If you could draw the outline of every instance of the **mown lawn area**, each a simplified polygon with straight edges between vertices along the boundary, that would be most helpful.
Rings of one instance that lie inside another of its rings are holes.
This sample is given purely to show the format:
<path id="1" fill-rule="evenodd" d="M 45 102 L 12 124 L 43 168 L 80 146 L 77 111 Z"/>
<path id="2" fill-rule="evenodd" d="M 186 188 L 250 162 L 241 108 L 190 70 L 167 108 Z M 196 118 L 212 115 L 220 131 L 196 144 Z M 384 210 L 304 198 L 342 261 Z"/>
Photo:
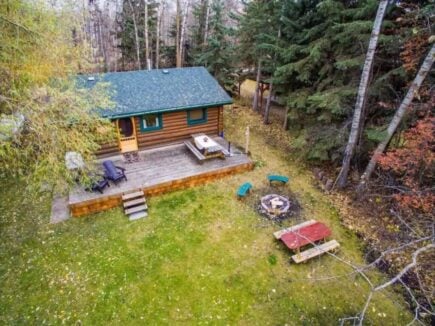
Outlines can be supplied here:
<path id="1" fill-rule="evenodd" d="M 333 237 L 343 245 L 338 253 L 341 258 L 363 264 L 362 244 L 356 236 L 342 227 L 337 212 L 325 196 L 313 185 L 311 175 L 302 166 L 269 145 L 270 139 L 259 125 L 259 119 L 243 112 L 235 112 L 227 122 L 227 136 L 230 140 L 243 142 L 244 127 L 248 124 L 252 126 L 251 152 L 258 166 L 254 171 L 231 177 L 203 186 L 149 198 L 149 218 L 130 223 L 119 208 L 84 218 L 75 219 L 56 225 L 49 225 L 50 200 L 47 194 L 36 199 L 24 201 L 23 183 L 15 180 L 3 180 L 0 193 L 0 324 L 82 324 L 86 325 L 119 324 L 154 324 L 337 325 L 341 317 L 354 316 L 362 310 L 369 287 L 360 276 L 342 277 L 337 279 L 317 280 L 324 277 L 349 273 L 352 269 L 327 255 L 302 265 L 289 263 L 290 253 L 271 236 L 274 231 L 291 224 L 291 220 L 279 226 L 258 215 L 252 206 L 235 198 L 235 191 L 242 182 L 251 181 L 255 188 L 267 187 L 266 173 L 280 173 L 291 177 L 290 186 L 300 202 L 302 216 L 323 221 L 333 229 Z M 406 324 L 411 318 L 401 297 L 392 292 L 377 293 L 367 312 L 367 324 L 388 325 Z M 371 278 L 380 281 L 386 276 L 370 271 Z"/>

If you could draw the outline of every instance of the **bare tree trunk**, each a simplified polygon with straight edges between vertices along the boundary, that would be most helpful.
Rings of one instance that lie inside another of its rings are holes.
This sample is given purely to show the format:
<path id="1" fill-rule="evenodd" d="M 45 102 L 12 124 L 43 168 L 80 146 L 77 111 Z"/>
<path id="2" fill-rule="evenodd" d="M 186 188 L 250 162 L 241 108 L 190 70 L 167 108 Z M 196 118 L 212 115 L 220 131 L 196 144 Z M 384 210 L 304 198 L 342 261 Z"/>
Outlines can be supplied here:
<path id="1" fill-rule="evenodd" d="M 137 66 L 139 70 L 141 69 L 140 54 L 140 46 L 138 32 L 138 28 L 136 20 L 136 18 L 133 6 L 130 0 L 128 0 L 128 3 L 132 12 L 133 25 L 134 29 L 135 41 L 136 50 L 136 54 Z"/>
<path id="2" fill-rule="evenodd" d="M 271 99 L 273 95 L 274 90 L 273 89 L 273 80 L 270 84 L 269 90 L 269 94 L 267 100 L 266 106 L 265 108 L 264 119 L 263 121 L 265 125 L 269 124 L 269 116 L 271 101 Z"/>
<path id="3" fill-rule="evenodd" d="M 260 88 L 261 70 L 261 60 L 259 60 L 258 63 L 257 67 L 256 86 L 253 101 L 253 110 L 256 111 L 258 110 L 258 95 Z"/>
<path id="4" fill-rule="evenodd" d="M 160 34 L 164 11 L 165 5 L 165 1 L 161 1 L 159 9 L 157 16 L 156 31 L 156 52 L 155 65 L 156 69 L 159 69 L 160 57 Z"/>
<path id="5" fill-rule="evenodd" d="M 184 63 L 184 58 L 185 52 L 184 54 L 185 49 L 184 45 L 186 32 L 187 18 L 188 15 L 189 1 L 187 0 L 184 3 L 184 12 L 182 18 L 181 28 L 180 37 L 180 46 L 179 44 L 180 52 L 180 59 L 181 63 L 180 67 L 182 67 Z"/>
<path id="6" fill-rule="evenodd" d="M 271 100 L 274 95 L 273 83 L 273 79 L 270 83 L 269 88 L 269 96 L 268 96 L 266 105 L 264 113 L 264 119 L 263 121 L 265 125 L 269 124 L 269 116 L 270 110 Z M 277 36 L 278 40 L 281 38 L 281 27 L 279 27 Z M 275 51 L 273 58 L 274 65 L 275 67 L 276 59 L 276 53 Z M 272 76 L 273 78 L 273 74 L 272 72 Z"/>
<path id="7" fill-rule="evenodd" d="M 341 188 L 345 187 L 347 183 L 347 179 L 350 167 L 350 163 L 353 156 L 360 131 L 362 127 L 361 118 L 362 120 L 362 111 L 366 101 L 368 86 L 374 59 L 374 56 L 378 41 L 380 31 L 384 15 L 388 4 L 388 0 L 381 0 L 379 4 L 367 52 L 358 92 L 349 139 L 344 154 L 342 166 L 339 174 L 335 182 L 338 187 Z"/>
<path id="8" fill-rule="evenodd" d="M 369 163 L 368 164 L 365 171 L 361 177 L 358 187 L 358 192 L 360 192 L 364 189 L 376 166 L 378 159 L 382 154 L 387 146 L 396 130 L 403 118 L 409 105 L 411 104 L 421 85 L 433 65 L 435 58 L 435 45 L 433 45 L 421 66 L 415 78 L 401 104 L 395 114 L 389 125 L 385 139 L 380 143 L 374 152 Z"/>
<path id="9" fill-rule="evenodd" d="M 284 120 L 283 125 L 283 129 L 286 130 L 288 129 L 288 115 L 290 108 L 288 107 L 286 107 Z"/>
<path id="10" fill-rule="evenodd" d="M 206 8 L 205 13 L 205 22 L 204 29 L 203 44 L 206 45 L 207 43 L 208 34 L 209 22 L 210 9 L 210 5 L 208 0 L 205 0 L 205 4 Z"/>
<path id="11" fill-rule="evenodd" d="M 177 0 L 176 5 L 176 67 L 181 67 L 181 58 L 180 39 L 180 33 L 181 7 L 180 0 Z"/>
<path id="12" fill-rule="evenodd" d="M 149 47 L 149 38 L 148 19 L 148 0 L 144 0 L 144 29 L 145 49 L 145 58 L 147 70 L 151 70 L 151 63 Z"/>
<path id="13" fill-rule="evenodd" d="M 109 62 L 106 47 L 105 38 L 103 34 L 103 22 L 102 13 L 101 11 L 97 11 L 98 31 L 99 44 L 103 58 L 104 62 L 104 72 L 107 72 L 109 69 L 108 70 Z"/>
<path id="14" fill-rule="evenodd" d="M 116 49 L 115 50 L 114 57 L 113 63 L 114 61 L 114 66 L 113 68 L 116 73 L 118 70 L 118 59 L 119 61 L 117 50 L 116 52 L 117 46 L 117 39 L 116 35 L 113 35 L 112 38 L 112 48 Z"/>

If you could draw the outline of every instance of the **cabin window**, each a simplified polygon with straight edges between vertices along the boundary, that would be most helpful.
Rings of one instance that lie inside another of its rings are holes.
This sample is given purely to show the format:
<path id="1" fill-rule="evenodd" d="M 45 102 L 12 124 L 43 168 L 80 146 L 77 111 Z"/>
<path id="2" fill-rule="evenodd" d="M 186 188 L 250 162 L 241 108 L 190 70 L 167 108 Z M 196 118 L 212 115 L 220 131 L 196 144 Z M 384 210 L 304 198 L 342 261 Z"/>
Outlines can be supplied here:
<path id="1" fill-rule="evenodd" d="M 202 123 L 206 123 L 207 121 L 207 109 L 198 109 L 194 110 L 191 110 L 187 112 L 187 120 L 189 125 L 199 124 Z"/>
<path id="2" fill-rule="evenodd" d="M 142 132 L 153 131 L 157 130 L 162 129 L 162 115 L 160 114 L 148 114 L 141 117 L 141 130 Z"/>

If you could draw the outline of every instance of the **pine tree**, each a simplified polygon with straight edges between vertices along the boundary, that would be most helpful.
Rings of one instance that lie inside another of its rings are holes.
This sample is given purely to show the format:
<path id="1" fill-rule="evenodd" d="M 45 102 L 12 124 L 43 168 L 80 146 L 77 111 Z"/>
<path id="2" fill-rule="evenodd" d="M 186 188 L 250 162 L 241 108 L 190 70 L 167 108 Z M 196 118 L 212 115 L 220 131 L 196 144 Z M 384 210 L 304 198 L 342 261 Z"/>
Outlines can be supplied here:
<path id="1" fill-rule="evenodd" d="M 122 55 L 123 70 L 140 69 L 147 66 L 147 55 L 151 62 L 155 55 L 157 35 L 156 31 L 158 3 L 154 0 L 124 0 L 121 15 L 118 17 L 120 30 L 117 35 L 121 42 L 120 47 Z M 147 5 L 147 19 L 145 19 L 145 2 Z M 147 20 L 147 24 L 145 28 L 145 20 Z"/>
<path id="2" fill-rule="evenodd" d="M 259 98 L 258 100 L 259 86 L 259 82 L 271 77 L 276 67 L 277 51 L 276 53 L 277 39 L 277 34 L 280 34 L 281 10 L 283 6 L 283 1 L 271 1 L 257 0 L 249 3 L 245 9 L 246 13 L 240 20 L 240 26 L 237 32 L 239 40 L 238 51 L 238 60 L 242 61 L 248 66 L 254 65 L 256 69 L 256 88 L 253 100 L 253 109 L 258 111 Z M 267 121 L 267 114 L 265 119 Z"/>
<path id="3" fill-rule="evenodd" d="M 214 0 L 211 6 L 209 21 L 209 29 L 207 43 L 199 55 L 194 60 L 195 64 L 200 65 L 204 65 L 227 90 L 232 91 L 234 86 L 234 80 L 231 75 L 232 71 L 233 53 L 233 45 L 231 41 L 231 36 L 232 30 L 225 26 L 224 5 L 222 0 Z"/>
<path id="4" fill-rule="evenodd" d="M 195 64 L 195 58 L 199 57 L 204 48 L 207 41 L 207 37 L 206 37 L 208 29 L 208 22 L 210 11 L 210 0 L 201 0 L 194 4 L 192 8 L 193 24 L 189 27 L 190 32 L 189 39 L 190 39 L 189 46 L 189 51 L 187 54 L 187 60 L 188 64 Z"/>
<path id="5" fill-rule="evenodd" d="M 352 106 L 356 93 L 357 77 L 365 55 L 365 49 L 361 48 L 361 44 L 368 44 L 374 14 L 376 10 L 376 1 L 369 0 L 356 3 L 343 1 L 324 0 L 326 1 L 305 1 L 293 2 L 285 4 L 282 24 L 283 38 L 289 43 L 280 50 L 280 64 L 275 75 L 275 82 L 281 93 L 286 96 L 289 109 L 290 126 L 303 128 L 297 143 L 300 148 L 309 148 L 306 152 L 307 158 L 315 160 L 338 160 L 346 133 L 347 119 L 352 111 Z"/>
<path id="6" fill-rule="evenodd" d="M 244 15 L 240 17 L 238 58 L 243 62 L 243 67 L 257 66 L 260 59 L 262 80 L 272 82 L 278 96 L 288 109 L 287 127 L 294 137 L 293 148 L 314 162 L 331 161 L 340 164 L 347 139 L 360 78 L 379 1 L 375 0 L 352 1 L 348 0 L 307 0 L 291 1 L 281 0 L 271 1 L 254 0 L 247 2 Z M 359 133 L 353 163 L 367 160 L 367 154 L 382 138 L 392 115 L 392 109 L 398 105 L 397 99 L 404 96 L 409 84 L 429 46 L 428 41 L 434 29 L 431 23 L 433 4 L 428 0 L 416 1 L 392 1 L 386 12 L 378 42 L 366 104 L 362 113 L 365 128 Z M 276 39 L 280 29 L 281 37 Z"/>

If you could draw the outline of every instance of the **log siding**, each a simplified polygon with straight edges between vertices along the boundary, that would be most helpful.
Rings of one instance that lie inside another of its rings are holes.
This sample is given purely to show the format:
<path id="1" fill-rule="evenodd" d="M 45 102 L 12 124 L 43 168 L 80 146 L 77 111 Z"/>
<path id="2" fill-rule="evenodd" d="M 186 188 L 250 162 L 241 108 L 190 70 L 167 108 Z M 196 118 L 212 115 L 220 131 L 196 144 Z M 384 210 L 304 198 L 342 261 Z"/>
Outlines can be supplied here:
<path id="1" fill-rule="evenodd" d="M 180 142 L 189 138 L 192 134 L 203 133 L 210 135 L 219 135 L 223 130 L 223 107 L 213 107 L 211 108 L 207 108 L 207 121 L 200 124 L 189 125 L 188 120 L 188 114 L 187 110 L 174 112 L 162 113 L 162 129 L 150 131 L 141 132 L 141 122 L 142 116 L 137 116 L 134 118 L 136 127 L 138 146 L 140 150 L 166 144 Z M 115 142 L 103 144 L 97 152 L 97 156 L 105 156 L 120 153 L 118 141 Z"/>

